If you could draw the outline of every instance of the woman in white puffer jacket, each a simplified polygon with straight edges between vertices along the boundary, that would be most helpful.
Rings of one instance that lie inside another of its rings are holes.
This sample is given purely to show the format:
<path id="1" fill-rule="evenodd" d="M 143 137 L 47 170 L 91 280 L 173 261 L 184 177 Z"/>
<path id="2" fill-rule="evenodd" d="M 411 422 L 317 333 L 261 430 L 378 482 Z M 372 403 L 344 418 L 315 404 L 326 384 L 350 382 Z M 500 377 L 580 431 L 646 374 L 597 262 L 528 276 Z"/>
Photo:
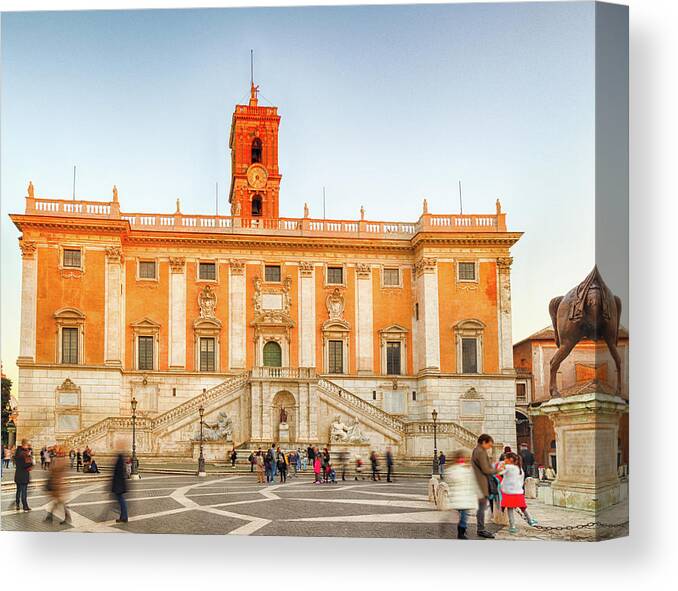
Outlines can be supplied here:
<path id="1" fill-rule="evenodd" d="M 457 529 L 457 539 L 468 539 L 466 535 L 469 511 L 478 509 L 478 499 L 483 497 L 470 461 L 470 451 L 463 449 L 454 452 L 444 472 L 444 480 L 448 487 L 447 508 L 459 511 L 459 521 Z"/>

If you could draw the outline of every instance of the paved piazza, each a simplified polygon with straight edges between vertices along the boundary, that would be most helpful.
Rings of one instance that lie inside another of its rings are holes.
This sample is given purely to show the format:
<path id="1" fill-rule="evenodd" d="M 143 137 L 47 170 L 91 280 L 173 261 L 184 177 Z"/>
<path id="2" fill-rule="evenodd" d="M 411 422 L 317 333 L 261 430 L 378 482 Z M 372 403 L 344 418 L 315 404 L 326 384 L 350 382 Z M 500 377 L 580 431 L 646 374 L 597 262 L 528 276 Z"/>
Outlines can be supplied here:
<path id="1" fill-rule="evenodd" d="M 365 481 L 349 481 L 314 486 L 311 475 L 305 474 L 290 479 L 286 484 L 257 485 L 253 474 L 245 474 L 213 475 L 201 479 L 190 475 L 147 475 L 138 481 L 130 481 L 127 496 L 130 518 L 127 524 L 116 524 L 117 504 L 110 498 L 108 475 L 85 477 L 68 484 L 69 504 L 72 515 L 72 525 L 50 524 L 43 522 L 48 499 L 40 483 L 29 490 L 29 501 L 33 510 L 27 513 L 14 511 L 14 484 L 3 481 L 2 500 L 2 529 L 18 531 L 75 531 L 80 532 L 212 534 L 327 537 L 450 538 L 456 537 L 456 512 L 437 511 L 427 497 L 427 482 L 423 479 L 403 479 L 393 483 Z M 533 515 L 544 525 L 567 525 L 587 523 L 593 519 L 586 513 L 546 506 L 535 501 L 529 505 Z M 519 534 L 509 535 L 505 527 L 491 525 L 498 539 L 594 539 L 594 530 L 542 532 L 519 523 Z M 624 514 L 624 507 L 620 506 L 604 521 L 619 522 Z M 473 539 L 475 531 L 472 517 L 469 533 Z"/>

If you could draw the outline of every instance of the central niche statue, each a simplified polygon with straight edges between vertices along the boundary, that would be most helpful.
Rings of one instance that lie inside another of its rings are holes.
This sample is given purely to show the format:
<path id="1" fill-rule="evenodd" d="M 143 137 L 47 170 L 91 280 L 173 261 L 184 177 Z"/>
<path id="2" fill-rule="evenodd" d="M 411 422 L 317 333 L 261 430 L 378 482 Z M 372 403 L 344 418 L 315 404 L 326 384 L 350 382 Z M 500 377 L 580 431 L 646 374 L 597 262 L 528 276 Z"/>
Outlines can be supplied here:
<path id="1" fill-rule="evenodd" d="M 330 427 L 330 442 L 344 442 L 348 441 L 348 427 L 342 422 L 341 418 L 338 414 L 332 423 Z"/>
<path id="2" fill-rule="evenodd" d="M 284 407 L 282 407 L 281 406 L 279 419 L 281 424 L 286 424 L 287 422 L 287 417 L 288 419 L 287 413 Z"/>
<path id="3" fill-rule="evenodd" d="M 217 417 L 217 422 L 214 424 L 210 424 L 205 421 L 203 423 L 203 441 L 217 441 L 221 440 L 228 441 L 232 439 L 233 426 L 231 420 L 225 412 L 221 411 Z M 194 442 L 200 440 L 200 428 L 193 437 Z"/>

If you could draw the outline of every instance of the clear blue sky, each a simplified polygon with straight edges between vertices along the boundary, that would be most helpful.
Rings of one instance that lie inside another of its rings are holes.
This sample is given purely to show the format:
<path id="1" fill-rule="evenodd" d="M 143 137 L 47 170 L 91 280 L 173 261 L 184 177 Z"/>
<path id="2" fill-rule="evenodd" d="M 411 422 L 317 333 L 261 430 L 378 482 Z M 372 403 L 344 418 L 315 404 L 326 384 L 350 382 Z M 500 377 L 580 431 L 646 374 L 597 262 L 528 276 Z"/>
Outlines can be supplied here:
<path id="1" fill-rule="evenodd" d="M 27 180 L 32 179 L 38 196 L 70 198 L 73 163 L 78 167 L 77 196 L 83 198 L 110 200 L 112 184 L 117 184 L 123 211 L 172 212 L 178 196 L 186 213 L 214 213 L 215 183 L 220 186 L 220 212 L 226 212 L 229 176 L 228 135 L 233 105 L 248 96 L 250 48 L 255 49 L 255 77 L 264 99 L 280 107 L 281 216 L 300 216 L 306 200 L 313 215 L 321 216 L 322 186 L 327 186 L 327 217 L 356 218 L 363 203 L 370 219 L 416 220 L 425 195 L 433 213 L 458 213 L 457 180 L 463 180 L 464 212 L 493 213 L 495 198 L 500 197 L 511 229 L 526 232 L 513 251 L 513 324 L 515 341 L 548 324 L 547 301 L 581 281 L 593 265 L 594 141 L 594 3 L 514 4 L 314 8 L 20 13 L 2 15 L 2 317 L 2 358 L 6 372 L 15 380 L 19 322 L 20 258 L 16 231 L 6 214 L 23 211 Z M 572 234 L 575 240 L 564 253 L 553 252 Z"/>

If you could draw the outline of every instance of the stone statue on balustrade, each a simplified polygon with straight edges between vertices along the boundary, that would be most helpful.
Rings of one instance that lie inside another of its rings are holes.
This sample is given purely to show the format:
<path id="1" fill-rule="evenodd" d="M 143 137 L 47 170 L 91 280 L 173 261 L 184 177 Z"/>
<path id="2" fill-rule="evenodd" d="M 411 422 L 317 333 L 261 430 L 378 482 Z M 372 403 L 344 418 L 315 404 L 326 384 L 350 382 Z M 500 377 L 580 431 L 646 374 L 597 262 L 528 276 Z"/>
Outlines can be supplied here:
<path id="1" fill-rule="evenodd" d="M 211 424 L 206 421 L 203 422 L 203 432 L 202 437 L 203 441 L 228 441 L 232 440 L 233 429 L 233 425 L 231 420 L 225 412 L 221 411 L 217 416 L 217 421 L 215 424 Z M 200 441 L 200 430 L 199 427 L 193 438 L 194 441 Z"/>

